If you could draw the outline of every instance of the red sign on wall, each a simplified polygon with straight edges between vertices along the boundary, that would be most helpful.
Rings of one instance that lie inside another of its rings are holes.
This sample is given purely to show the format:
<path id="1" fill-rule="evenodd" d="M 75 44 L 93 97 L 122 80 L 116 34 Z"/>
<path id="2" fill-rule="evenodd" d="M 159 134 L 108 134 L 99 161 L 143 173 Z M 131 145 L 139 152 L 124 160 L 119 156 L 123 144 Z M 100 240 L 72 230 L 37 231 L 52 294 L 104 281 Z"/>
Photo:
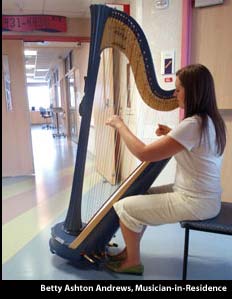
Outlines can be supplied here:
<path id="1" fill-rule="evenodd" d="M 112 8 L 117 9 L 126 13 L 129 15 L 130 15 L 130 4 L 116 4 L 110 3 L 112 4 L 106 3 L 106 5 Z"/>
<path id="2" fill-rule="evenodd" d="M 173 80 L 173 78 L 171 77 L 165 77 L 164 80 L 164 82 L 172 82 Z"/>
<path id="3" fill-rule="evenodd" d="M 35 31 L 56 32 L 66 32 L 67 28 L 66 17 L 61 16 L 47 15 L 4 15 L 2 18 L 2 30 L 4 31 L 27 32 Z"/>

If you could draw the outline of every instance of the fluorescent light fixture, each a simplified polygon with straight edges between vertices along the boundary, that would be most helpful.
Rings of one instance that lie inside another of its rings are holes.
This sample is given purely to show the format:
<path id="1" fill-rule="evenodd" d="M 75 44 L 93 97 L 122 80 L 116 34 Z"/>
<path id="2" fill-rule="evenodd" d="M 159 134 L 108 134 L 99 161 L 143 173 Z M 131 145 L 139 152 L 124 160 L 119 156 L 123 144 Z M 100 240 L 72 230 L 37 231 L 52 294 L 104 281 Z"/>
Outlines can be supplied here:
<path id="1" fill-rule="evenodd" d="M 28 73 L 26 73 L 26 76 L 29 77 L 34 77 L 34 74 Z"/>
<path id="2" fill-rule="evenodd" d="M 24 54 L 27 56 L 36 56 L 37 55 L 37 51 L 35 50 L 24 50 Z"/>
<path id="3" fill-rule="evenodd" d="M 36 72 L 45 72 L 49 71 L 49 69 L 36 69 Z"/>
<path id="4" fill-rule="evenodd" d="M 27 77 L 27 83 L 41 83 L 46 84 L 48 83 L 44 80 L 31 78 L 32 77 Z"/>
<path id="5" fill-rule="evenodd" d="M 35 65 L 26 64 L 26 69 L 31 69 L 35 68 Z"/>

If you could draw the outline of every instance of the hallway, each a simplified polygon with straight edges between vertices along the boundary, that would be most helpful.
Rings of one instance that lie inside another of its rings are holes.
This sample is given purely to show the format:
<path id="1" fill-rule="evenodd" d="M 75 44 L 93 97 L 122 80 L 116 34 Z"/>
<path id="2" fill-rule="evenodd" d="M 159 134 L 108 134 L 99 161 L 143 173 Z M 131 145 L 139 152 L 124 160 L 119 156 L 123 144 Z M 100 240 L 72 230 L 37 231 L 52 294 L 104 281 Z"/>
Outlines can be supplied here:
<path id="1" fill-rule="evenodd" d="M 148 228 L 141 243 L 142 261 L 145 267 L 145 271 L 143 276 L 124 275 L 116 274 L 107 271 L 102 267 L 76 267 L 58 256 L 51 254 L 48 243 L 51 233 L 51 227 L 58 222 L 64 221 L 70 197 L 76 150 L 76 145 L 66 138 L 53 138 L 51 130 L 42 130 L 40 126 L 33 126 L 32 131 L 34 162 L 36 175 L 21 177 L 10 177 L 2 179 L 3 191 L 3 225 L 2 230 L 3 252 L 3 261 L 2 274 L 4 280 L 131 280 L 135 279 L 148 280 L 180 280 L 182 275 L 182 266 L 184 235 L 184 231 L 179 224 L 166 225 Z M 219 235 L 197 232 L 191 232 L 188 271 L 188 279 L 195 280 L 230 280 L 232 276 L 232 241 L 230 236 Z M 122 248 L 123 244 L 121 235 L 117 233 L 113 241 Z M 89 168 L 91 174 L 91 164 L 87 164 Z"/>

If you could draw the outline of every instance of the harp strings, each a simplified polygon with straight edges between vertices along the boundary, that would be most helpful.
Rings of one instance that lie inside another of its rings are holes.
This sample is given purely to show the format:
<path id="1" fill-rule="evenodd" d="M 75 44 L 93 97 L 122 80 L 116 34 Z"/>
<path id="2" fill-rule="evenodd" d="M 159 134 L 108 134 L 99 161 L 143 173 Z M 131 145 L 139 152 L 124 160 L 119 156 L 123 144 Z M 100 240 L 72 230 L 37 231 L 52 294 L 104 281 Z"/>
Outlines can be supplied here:
<path id="1" fill-rule="evenodd" d="M 130 69 L 128 71 L 126 58 L 120 53 L 120 63 L 122 70 L 119 70 L 119 77 L 123 76 L 123 80 L 120 83 L 119 96 L 119 100 L 118 104 L 120 107 L 118 110 L 118 114 L 122 117 L 127 126 L 135 133 L 134 122 L 136 113 L 135 109 L 136 109 L 134 101 L 134 93 L 135 83 L 129 95 L 128 93 L 128 84 L 130 85 L 131 83 L 127 81 L 129 75 Z M 135 159 L 127 149 L 123 141 L 120 141 L 120 137 L 117 131 L 116 134 L 116 143 L 119 144 L 119 148 L 117 160 L 118 161 L 117 166 L 117 175 L 119 179 L 124 180 L 132 172 Z M 122 72 L 124 73 L 124 77 L 122 73 Z M 130 96 L 130 98 L 127 97 Z"/>
<path id="2" fill-rule="evenodd" d="M 95 136 L 90 136 L 89 143 L 92 143 L 94 137 L 95 145 L 95 151 L 94 155 L 88 153 L 87 165 L 93 165 L 86 168 L 84 179 L 84 186 L 82 210 L 83 210 L 83 221 L 87 222 L 113 193 L 121 182 L 121 175 L 120 170 L 123 160 L 122 160 L 125 149 L 124 145 L 119 140 L 118 134 L 111 128 L 104 125 L 107 118 L 116 113 L 119 114 L 125 109 L 127 96 L 127 84 L 122 84 L 124 80 L 125 74 L 122 80 L 119 79 L 125 70 L 126 60 L 123 56 L 123 54 L 116 54 L 117 59 L 115 60 L 113 66 L 113 57 L 112 50 L 107 49 L 102 52 L 101 63 L 95 99 L 94 98 L 93 120 L 95 132 Z M 112 167 L 115 176 L 113 185 L 104 177 L 104 173 L 99 172 L 97 163 L 101 163 L 103 170 Z M 112 148 L 112 141 L 117 148 L 110 151 L 116 154 L 112 158 L 106 150 Z M 132 158 L 130 157 L 130 163 L 127 163 L 128 175 L 131 171 Z M 111 90 L 112 80 L 117 83 L 114 92 Z M 130 127 L 130 113 L 126 116 L 125 120 Z M 101 146 L 101 150 L 99 151 L 99 146 Z M 119 62 L 123 59 L 123 63 Z M 115 76 L 113 79 L 113 71 Z M 116 82 L 120 80 L 122 82 Z"/>
<path id="3" fill-rule="evenodd" d="M 131 33 L 129 28 L 126 28 L 128 35 L 127 43 L 130 43 L 130 52 L 127 47 L 127 55 L 116 53 L 113 54 L 113 50 L 106 49 L 102 51 L 102 56 L 97 88 L 94 101 L 93 110 L 93 118 L 92 123 L 94 126 L 94 137 L 90 133 L 88 151 L 90 152 L 91 143 L 94 143 L 94 154 L 88 154 L 87 159 L 87 164 L 92 166 L 86 167 L 84 179 L 84 185 L 82 205 L 83 222 L 87 223 L 100 208 L 116 189 L 123 179 L 132 172 L 138 163 L 132 155 L 130 155 L 125 146 L 120 140 L 118 133 L 105 125 L 105 121 L 113 114 L 118 114 L 122 116 L 127 125 L 135 133 L 133 125 L 141 122 L 136 116 L 136 104 L 132 101 L 147 91 L 141 91 L 141 83 L 140 86 L 140 94 L 135 83 L 141 78 L 141 63 L 143 63 L 137 41 Z M 128 79 L 128 83 L 133 86 L 130 90 L 130 95 L 131 107 L 127 107 L 128 87 L 125 81 L 126 63 L 133 61 L 133 75 Z M 112 45 L 118 45 L 118 35 L 108 37 Z M 106 172 L 111 173 L 113 177 L 111 180 L 107 178 Z M 144 126 L 140 131 L 140 135 L 144 136 Z M 116 83 L 114 88 L 110 88 L 113 83 Z M 112 144 L 117 147 L 112 149 Z M 106 35 L 112 33 L 109 30 Z M 144 90 L 147 88 L 144 83 Z"/>
<path id="4" fill-rule="evenodd" d="M 98 76 L 97 84 L 94 101 L 89 139 L 87 160 L 91 165 L 91 170 L 85 169 L 84 182 L 84 189 L 82 203 L 82 213 L 83 221 L 86 222 L 90 219 L 101 206 L 104 199 L 106 195 L 105 180 L 104 176 L 99 172 L 98 165 L 100 162 L 104 170 L 107 162 L 107 156 L 106 149 L 108 145 L 106 142 L 107 138 L 103 138 L 106 134 L 103 125 L 105 119 L 107 114 L 107 100 L 106 96 L 107 92 L 107 87 L 104 83 L 104 78 L 110 77 L 110 70 L 112 67 L 112 61 L 105 62 L 106 53 L 101 53 L 101 63 Z M 103 147 L 99 150 L 99 145 Z M 103 156 L 106 159 L 102 159 Z"/>

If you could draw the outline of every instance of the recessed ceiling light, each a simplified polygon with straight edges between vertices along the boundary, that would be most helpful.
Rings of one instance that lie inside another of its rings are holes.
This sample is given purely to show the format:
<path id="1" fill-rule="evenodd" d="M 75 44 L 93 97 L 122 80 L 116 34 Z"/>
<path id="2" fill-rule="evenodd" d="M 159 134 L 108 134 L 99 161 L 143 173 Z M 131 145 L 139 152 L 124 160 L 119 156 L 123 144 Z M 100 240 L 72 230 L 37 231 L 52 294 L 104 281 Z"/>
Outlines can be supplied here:
<path id="1" fill-rule="evenodd" d="M 35 68 L 35 65 L 26 64 L 26 69 L 31 69 Z"/>

